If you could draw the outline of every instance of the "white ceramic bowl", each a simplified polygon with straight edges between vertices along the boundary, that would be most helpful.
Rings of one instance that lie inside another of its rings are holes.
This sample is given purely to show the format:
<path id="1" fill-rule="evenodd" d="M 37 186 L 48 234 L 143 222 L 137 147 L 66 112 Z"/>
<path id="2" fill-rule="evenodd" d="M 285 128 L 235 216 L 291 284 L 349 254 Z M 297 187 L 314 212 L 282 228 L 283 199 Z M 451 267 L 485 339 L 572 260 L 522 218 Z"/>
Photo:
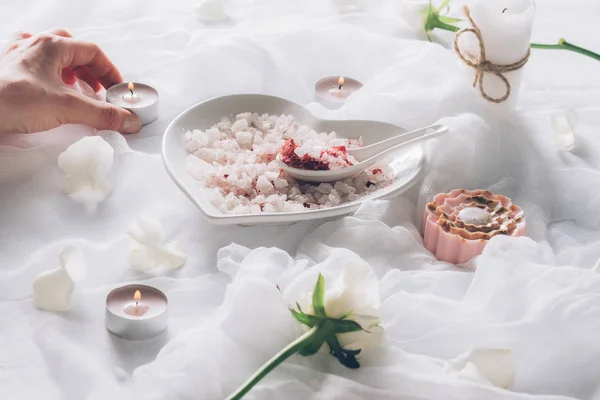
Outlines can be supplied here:
<path id="1" fill-rule="evenodd" d="M 357 139 L 362 136 L 365 145 L 377 142 L 406 131 L 398 126 L 384 122 L 355 120 L 322 120 L 311 114 L 304 106 L 289 100 L 272 96 L 256 94 L 240 94 L 215 98 L 197 104 L 188 109 L 175 118 L 168 127 L 163 138 L 162 151 L 163 160 L 168 173 L 185 194 L 199 207 L 209 221 L 216 224 L 240 224 L 245 225 L 290 223 L 306 220 L 332 217 L 350 214 L 356 211 L 362 202 L 371 199 L 394 197 L 409 189 L 419 176 L 423 162 L 423 155 L 420 145 L 406 149 L 394 155 L 390 165 L 398 177 L 392 184 L 352 202 L 345 203 L 335 207 L 300 212 L 268 213 L 241 215 L 224 214 L 208 201 L 207 189 L 199 182 L 194 180 L 186 170 L 186 160 L 188 154 L 184 147 L 184 136 L 187 131 L 195 129 L 207 129 L 219 121 L 222 116 L 234 116 L 239 113 L 248 112 L 275 114 L 291 114 L 302 124 L 308 125 L 320 132 L 337 132 L 340 136 Z"/>

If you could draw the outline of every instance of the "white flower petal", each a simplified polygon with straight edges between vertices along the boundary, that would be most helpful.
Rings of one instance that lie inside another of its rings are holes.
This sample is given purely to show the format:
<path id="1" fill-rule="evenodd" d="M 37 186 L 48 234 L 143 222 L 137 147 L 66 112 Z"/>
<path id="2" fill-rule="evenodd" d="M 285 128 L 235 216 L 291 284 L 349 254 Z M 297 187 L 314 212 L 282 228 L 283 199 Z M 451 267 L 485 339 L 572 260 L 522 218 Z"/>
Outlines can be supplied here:
<path id="1" fill-rule="evenodd" d="M 352 258 L 340 258 L 332 261 L 330 265 L 335 265 L 335 268 L 331 268 L 316 266 L 298 276 L 286 291 L 298 293 L 295 299 L 290 300 L 293 306 L 296 301 L 305 313 L 314 315 L 314 310 L 312 306 L 312 293 L 305 290 L 294 292 L 299 287 L 313 287 L 316 282 L 315 272 L 320 269 L 325 279 L 325 310 L 328 316 L 334 318 L 339 318 L 351 311 L 346 319 L 356 322 L 369 332 L 361 331 L 336 335 L 340 343 L 344 348 L 355 350 L 364 349 L 377 342 L 381 337 L 382 329 L 378 325 L 381 321 L 378 310 L 380 302 L 379 297 L 379 283 L 377 278 L 369 265 Z"/>
<path id="2" fill-rule="evenodd" d="M 336 278 L 326 281 L 325 305 L 326 313 L 333 318 L 339 318 L 350 310 L 355 314 L 360 314 L 365 307 L 369 308 L 371 312 L 375 311 L 379 306 L 378 280 L 369 266 L 363 263 L 358 263 L 354 261 L 347 261 L 341 273 Z M 353 318 L 352 314 L 349 319 Z"/>
<path id="3" fill-rule="evenodd" d="M 107 177 L 113 162 L 114 150 L 105 140 L 97 136 L 89 136 L 81 139 L 70 146 L 62 153 L 58 156 L 58 165 L 65 174 L 66 178 L 63 188 L 64 193 L 69 195 L 72 199 L 85 205 L 88 209 L 92 210 L 112 192 L 112 185 L 108 182 Z"/>
<path id="4" fill-rule="evenodd" d="M 398 14 L 406 23 L 419 37 L 425 37 L 425 25 L 427 17 L 426 12 L 428 9 L 429 1 L 425 0 L 397 0 L 396 6 Z"/>
<path id="5" fill-rule="evenodd" d="M 61 264 L 62 268 L 66 270 L 69 275 L 74 282 L 78 282 L 82 280 L 85 276 L 87 271 L 87 267 L 84 259 L 82 254 L 78 250 L 71 246 L 66 246 L 61 250 L 60 257 Z"/>
<path id="6" fill-rule="evenodd" d="M 84 260 L 81 254 L 72 247 L 68 246 L 63 248 L 60 254 L 60 258 L 61 266 L 57 268 L 39 274 L 35 279 L 33 285 L 33 291 L 34 303 L 38 308 L 50 311 L 63 311 L 69 308 L 71 296 L 75 286 L 75 280 L 83 279 L 86 268 Z"/>
<path id="7" fill-rule="evenodd" d="M 198 18 L 199 19 L 206 22 L 223 20 L 229 18 L 225 12 L 225 0 L 200 0 L 195 7 L 195 11 Z"/>
<path id="8" fill-rule="evenodd" d="M 141 215 L 138 219 L 138 221 L 130 226 L 128 233 L 135 241 L 148 246 L 160 246 L 164 244 L 166 237 L 163 225 L 158 219 L 147 215 Z"/>
<path id="9" fill-rule="evenodd" d="M 334 4 L 340 13 L 346 13 L 359 12 L 365 9 L 366 3 L 365 5 L 365 0 L 334 0 Z"/>
<path id="10" fill-rule="evenodd" d="M 513 386 L 515 378 L 515 364 L 514 355 L 512 351 L 508 349 L 476 348 L 451 360 L 446 363 L 445 370 L 447 374 L 468 380 L 492 385 L 501 388 L 508 389 Z"/>
<path id="11" fill-rule="evenodd" d="M 129 259 L 130 267 L 135 270 L 142 271 L 147 271 L 158 267 L 164 265 L 171 269 L 180 267 L 186 262 L 187 254 L 185 250 L 175 243 L 165 244 L 165 231 L 163 226 L 158 219 L 146 215 L 142 215 L 135 224 L 131 226 L 128 232 L 131 238 L 131 251 Z"/>
<path id="12" fill-rule="evenodd" d="M 578 118 L 576 112 L 572 109 L 569 110 L 555 113 L 551 115 L 551 124 L 555 132 L 554 141 L 555 145 L 559 150 L 566 151 L 572 150 L 575 146 L 575 137 L 574 132 Z"/>

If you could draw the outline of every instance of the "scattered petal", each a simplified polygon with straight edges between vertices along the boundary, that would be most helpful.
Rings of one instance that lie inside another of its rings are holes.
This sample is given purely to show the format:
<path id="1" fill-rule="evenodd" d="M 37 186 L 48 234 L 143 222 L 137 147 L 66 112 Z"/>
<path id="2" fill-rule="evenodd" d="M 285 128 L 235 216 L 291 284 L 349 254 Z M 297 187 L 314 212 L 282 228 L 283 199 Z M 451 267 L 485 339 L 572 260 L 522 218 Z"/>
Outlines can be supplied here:
<path id="1" fill-rule="evenodd" d="M 60 258 L 61 266 L 51 270 L 39 274 L 35 279 L 33 285 L 33 291 L 34 303 L 38 308 L 49 311 L 64 311 L 69 308 L 71 296 L 75 286 L 75 282 L 84 278 L 86 268 L 85 262 L 81 254 L 72 247 L 68 246 L 63 248 L 60 254 Z"/>
<path id="2" fill-rule="evenodd" d="M 225 11 L 225 0 L 200 0 L 197 4 L 195 8 L 196 14 L 199 20 L 206 22 L 216 21 L 223 20 L 227 19 L 228 17 Z"/>
<path id="3" fill-rule="evenodd" d="M 58 166 L 64 171 L 66 178 L 63 188 L 64 193 L 76 201 L 84 204 L 89 211 L 93 212 L 99 203 L 103 201 L 112 191 L 112 186 L 107 179 L 107 175 L 112 165 L 114 152 L 113 148 L 104 140 L 100 137 L 96 136 L 89 136 L 81 139 L 70 146 L 62 153 L 58 156 Z"/>
<path id="4" fill-rule="evenodd" d="M 508 389 L 513 386 L 515 378 L 515 363 L 513 351 L 507 349 L 481 348 L 476 348 L 451 360 L 446 363 L 445 370 L 447 374 L 453 376 L 472 381 L 492 385 L 501 388 Z"/>
<path id="5" fill-rule="evenodd" d="M 170 269 L 174 269 L 180 267 L 186 262 L 187 256 L 186 251 L 174 242 L 166 244 L 166 237 L 164 227 L 158 219 L 143 214 L 130 228 L 128 233 L 131 238 L 131 251 L 129 261 L 130 267 L 135 270 L 142 271 L 146 271 L 151 270 L 159 266 L 164 265 Z"/>
<path id="6" fill-rule="evenodd" d="M 575 146 L 575 139 L 574 130 L 577 124 L 577 113 L 572 109 L 554 113 L 551 117 L 551 123 L 555 132 L 554 143 L 557 148 L 562 151 L 571 151 Z"/>
<path id="7" fill-rule="evenodd" d="M 340 13 L 347 13 L 358 12 L 363 11 L 366 7 L 365 0 L 334 0 L 334 4 Z"/>
<path id="8" fill-rule="evenodd" d="M 65 246 L 61 251 L 59 257 L 61 262 L 61 266 L 66 270 L 68 274 L 74 282 L 82 281 L 86 274 L 87 268 L 83 254 L 71 246 Z"/>

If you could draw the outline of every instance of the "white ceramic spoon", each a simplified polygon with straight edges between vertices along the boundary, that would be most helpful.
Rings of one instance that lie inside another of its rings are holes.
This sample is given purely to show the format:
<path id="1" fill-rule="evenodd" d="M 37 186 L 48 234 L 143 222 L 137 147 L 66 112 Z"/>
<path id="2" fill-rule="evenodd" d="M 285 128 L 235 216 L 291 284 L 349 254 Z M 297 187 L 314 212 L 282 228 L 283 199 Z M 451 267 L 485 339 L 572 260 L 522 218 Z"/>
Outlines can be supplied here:
<path id="1" fill-rule="evenodd" d="M 391 153 L 397 151 L 399 148 L 435 138 L 440 136 L 448 131 L 447 127 L 443 125 L 433 125 L 412 131 L 363 147 L 352 149 L 348 149 L 347 153 L 355 158 L 358 162 L 357 164 L 344 168 L 332 170 L 306 170 L 292 167 L 284 163 L 281 159 L 281 154 L 277 154 L 277 159 L 283 170 L 296 179 L 313 183 L 332 182 L 342 180 L 353 177 L 357 175 Z"/>

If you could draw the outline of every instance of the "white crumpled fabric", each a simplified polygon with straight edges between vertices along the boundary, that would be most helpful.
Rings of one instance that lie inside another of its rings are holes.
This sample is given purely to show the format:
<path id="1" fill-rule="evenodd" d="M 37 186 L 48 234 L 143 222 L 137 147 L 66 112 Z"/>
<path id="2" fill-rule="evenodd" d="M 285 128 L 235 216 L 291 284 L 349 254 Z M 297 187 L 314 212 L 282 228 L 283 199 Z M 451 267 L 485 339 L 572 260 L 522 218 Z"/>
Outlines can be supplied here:
<path id="1" fill-rule="evenodd" d="M 526 68 L 517 110 L 506 115 L 483 103 L 453 53 L 440 45 L 416 40 L 416 33 L 397 16 L 394 1 L 367 2 L 367 12 L 339 15 L 332 3 L 321 0 L 237 0 L 230 3 L 230 21 L 208 25 L 197 20 L 193 1 L 148 0 L 87 2 L 32 0 L 0 3 L 0 39 L 17 30 L 39 31 L 62 25 L 79 38 L 97 42 L 121 69 L 125 79 L 150 83 L 161 92 L 161 117 L 138 134 L 124 138 L 112 132 L 102 134 L 116 151 L 109 179 L 115 189 L 92 216 L 61 193 L 64 176 L 56 164 L 57 156 L 80 137 L 94 134 L 92 129 L 72 125 L 41 134 L 0 136 L 0 376 L 1 399 L 223 399 L 274 353 L 302 332 L 275 285 L 287 286 L 308 267 L 330 268 L 339 256 L 368 263 L 378 280 L 383 336 L 379 347 L 363 355 L 360 370 L 347 370 L 327 353 L 289 359 L 249 393 L 247 399 L 554 399 L 599 399 L 600 330 L 600 196 L 600 87 L 597 62 L 574 53 L 534 50 Z M 212 226 L 168 178 L 158 153 L 163 130 L 178 113 L 197 102 L 219 95 L 248 92 L 267 93 L 298 100 L 320 117 L 382 120 L 413 128 L 440 121 L 453 129 L 447 136 L 425 146 L 428 161 L 422 181 L 406 194 L 390 201 L 366 203 L 354 216 L 330 221 L 314 221 L 285 226 L 251 227 Z M 473 274 L 437 260 L 423 248 L 419 232 L 425 203 L 433 194 L 459 187 L 486 188 L 509 196 L 526 211 L 530 238 L 495 238 L 474 264 L 478 269 Z M 164 335 L 147 342 L 126 342 L 104 330 L 104 302 L 110 289 L 132 282 L 143 282 L 163 290 L 169 297 L 169 329 Z M 148 274 L 128 269 L 129 239 L 124 233 L 140 214 L 152 215 L 163 222 L 171 240 L 188 249 L 187 263 L 180 269 Z M 74 291 L 69 312 L 59 314 L 37 311 L 32 302 L 32 281 L 67 244 L 79 248 L 88 264 L 87 276 Z M 538 2 L 533 41 L 554 43 L 561 35 L 574 43 L 600 51 L 599 37 L 582 28 L 595 24 L 592 0 L 559 1 Z M 511 349 L 515 362 L 515 383 L 510 391 L 448 375 L 443 366 L 473 347 Z M 320 77 L 341 74 L 355 78 L 366 84 L 341 110 L 330 111 L 313 102 L 312 87 Z M 579 114 L 574 150 L 561 152 L 555 147 L 551 114 L 572 108 Z M 439 31 L 434 38 L 448 44 L 453 35 Z"/>

